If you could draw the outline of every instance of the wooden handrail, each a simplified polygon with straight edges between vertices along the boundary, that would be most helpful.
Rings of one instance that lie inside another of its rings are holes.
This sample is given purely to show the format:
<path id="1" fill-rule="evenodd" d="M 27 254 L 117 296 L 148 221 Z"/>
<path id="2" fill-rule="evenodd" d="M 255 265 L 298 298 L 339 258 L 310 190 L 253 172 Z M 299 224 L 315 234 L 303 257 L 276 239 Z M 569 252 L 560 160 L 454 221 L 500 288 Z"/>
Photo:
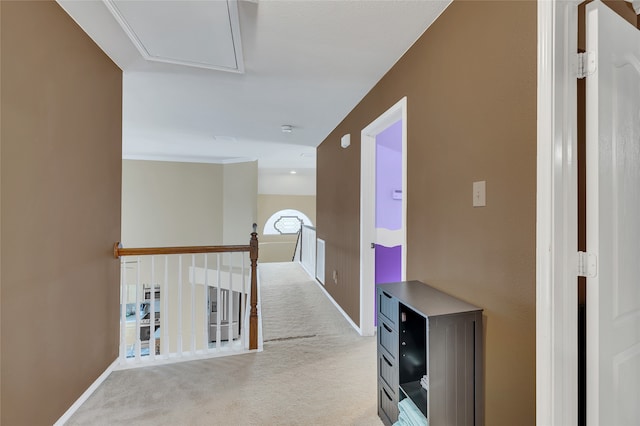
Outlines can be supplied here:
<path id="1" fill-rule="evenodd" d="M 164 255 L 177 254 L 190 254 L 213 253 L 242 252 L 250 252 L 251 248 L 250 245 L 238 245 L 216 246 L 191 246 L 169 247 L 128 248 L 123 248 L 120 242 L 114 244 L 113 254 L 116 259 L 122 256 Z"/>

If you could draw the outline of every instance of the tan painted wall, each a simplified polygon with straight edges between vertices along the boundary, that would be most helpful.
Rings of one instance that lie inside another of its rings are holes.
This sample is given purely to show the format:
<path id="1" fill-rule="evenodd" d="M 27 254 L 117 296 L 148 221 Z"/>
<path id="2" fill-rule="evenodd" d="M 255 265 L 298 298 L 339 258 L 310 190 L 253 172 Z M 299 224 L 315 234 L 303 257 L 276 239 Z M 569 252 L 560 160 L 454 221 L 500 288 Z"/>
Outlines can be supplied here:
<path id="1" fill-rule="evenodd" d="M 122 230 L 123 246 L 128 247 L 179 246 L 190 245 L 217 245 L 223 243 L 223 165 L 215 164 L 128 160 L 123 160 L 122 213 Z"/>
<path id="2" fill-rule="evenodd" d="M 265 195 L 298 195 L 315 196 L 316 192 L 316 168 L 300 168 L 296 169 L 296 174 L 291 174 L 289 169 L 272 169 L 264 168 L 259 171 L 258 193 Z"/>
<path id="3" fill-rule="evenodd" d="M 296 241 L 296 236 L 274 235 L 263 235 L 263 231 L 264 225 L 270 216 L 282 209 L 296 209 L 307 215 L 311 221 L 315 224 L 316 220 L 316 196 L 292 195 L 270 195 L 262 194 L 258 196 L 258 231 L 260 243 L 259 260 L 261 263 L 272 262 L 284 262 L 291 261 L 295 247 Z"/>
<path id="4" fill-rule="evenodd" d="M 223 187 L 224 201 L 223 210 L 224 214 L 223 219 L 223 242 L 227 245 L 245 245 L 249 243 L 253 223 L 257 220 L 258 167 L 258 162 L 250 162 L 224 165 L 224 182 Z"/>
<path id="5" fill-rule="evenodd" d="M 107 367 L 116 359 L 118 354 L 119 283 L 119 262 L 112 257 L 112 244 L 120 238 L 122 73 L 54 1 L 1 1 L 1 113 L 1 253 L 2 419 L 2 425 L 49 425 L 55 422 Z"/>
<path id="6" fill-rule="evenodd" d="M 532 1 L 460 1 L 456 0 L 318 148 L 317 232 L 326 242 L 326 271 L 336 270 L 342 279 L 338 284 L 330 283 L 325 287 L 356 323 L 359 319 L 359 239 L 360 131 L 405 95 L 408 99 L 408 235 L 407 278 L 420 280 L 484 308 L 485 327 L 486 425 L 535 425 L 535 229 L 536 169 L 536 3 Z M 487 208 L 472 208 L 472 181 L 487 181 Z M 346 132 L 352 135 L 351 148 L 341 149 L 337 140 Z"/>
<path id="7" fill-rule="evenodd" d="M 125 247 L 179 246 L 186 245 L 248 244 L 257 213 L 257 162 L 221 165 L 216 164 L 129 160 L 123 160 L 122 217 L 122 242 Z"/>

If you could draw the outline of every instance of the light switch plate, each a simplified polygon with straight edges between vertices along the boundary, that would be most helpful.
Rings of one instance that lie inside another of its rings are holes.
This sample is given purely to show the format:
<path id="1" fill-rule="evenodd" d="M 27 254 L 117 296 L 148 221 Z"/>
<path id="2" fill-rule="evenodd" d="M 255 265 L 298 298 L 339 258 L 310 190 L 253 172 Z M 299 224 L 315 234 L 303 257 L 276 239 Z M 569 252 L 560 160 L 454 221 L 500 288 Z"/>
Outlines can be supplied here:
<path id="1" fill-rule="evenodd" d="M 486 181 L 478 181 L 473 183 L 473 207 L 482 207 L 486 206 Z"/>

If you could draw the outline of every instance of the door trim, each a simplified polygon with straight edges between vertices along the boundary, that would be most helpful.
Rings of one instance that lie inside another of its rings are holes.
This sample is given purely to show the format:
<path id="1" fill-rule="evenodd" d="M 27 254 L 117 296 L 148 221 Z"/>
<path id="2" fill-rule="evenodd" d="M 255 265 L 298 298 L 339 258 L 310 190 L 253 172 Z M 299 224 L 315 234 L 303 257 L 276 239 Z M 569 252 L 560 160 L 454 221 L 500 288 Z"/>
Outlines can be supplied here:
<path id="1" fill-rule="evenodd" d="M 360 207 L 360 304 L 359 333 L 364 336 L 372 336 L 375 331 L 374 322 L 375 276 L 375 254 L 370 245 L 375 239 L 375 185 L 370 184 L 375 181 L 375 140 L 376 136 L 398 120 L 402 120 L 402 224 L 402 256 L 401 279 L 406 280 L 406 252 L 407 184 L 407 98 L 404 97 L 361 131 L 361 174 Z"/>
<path id="2" fill-rule="evenodd" d="M 574 69 L 577 50 L 578 13 L 578 0 L 545 0 L 538 2 L 538 32 L 537 163 L 536 295 L 536 421 L 538 425 L 569 425 L 578 423 L 577 380 L 577 130 L 577 84 Z"/>

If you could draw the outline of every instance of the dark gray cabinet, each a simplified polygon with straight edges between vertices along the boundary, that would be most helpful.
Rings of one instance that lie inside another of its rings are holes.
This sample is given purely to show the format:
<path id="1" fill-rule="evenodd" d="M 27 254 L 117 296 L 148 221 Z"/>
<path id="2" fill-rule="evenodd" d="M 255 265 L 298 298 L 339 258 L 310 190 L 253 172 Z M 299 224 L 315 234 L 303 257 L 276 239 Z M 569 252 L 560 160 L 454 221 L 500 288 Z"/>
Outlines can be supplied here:
<path id="1" fill-rule="evenodd" d="M 378 415 L 387 426 L 396 422 L 399 414 L 398 403 L 408 397 L 427 419 L 429 426 L 480 426 L 484 425 L 482 318 L 482 309 L 465 302 L 418 281 L 403 282 L 378 285 L 376 291 L 377 304 L 378 368 Z M 428 379 L 428 390 L 424 389 L 420 382 L 425 375 Z"/>

